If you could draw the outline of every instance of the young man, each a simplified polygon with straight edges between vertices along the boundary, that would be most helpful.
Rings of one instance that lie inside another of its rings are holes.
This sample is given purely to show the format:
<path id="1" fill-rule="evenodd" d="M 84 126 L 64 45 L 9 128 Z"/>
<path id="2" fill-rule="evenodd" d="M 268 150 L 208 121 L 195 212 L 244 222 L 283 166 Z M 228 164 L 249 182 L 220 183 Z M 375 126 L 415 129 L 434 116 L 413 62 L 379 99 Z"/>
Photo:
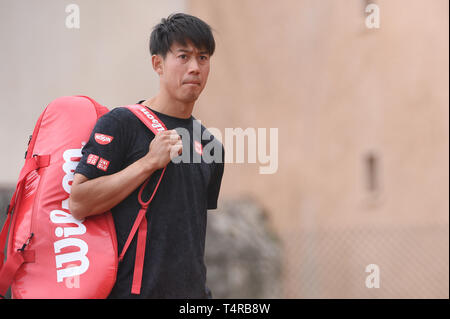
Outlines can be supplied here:
<path id="1" fill-rule="evenodd" d="M 191 114 L 196 101 L 206 84 L 210 68 L 210 58 L 214 52 L 215 43 L 210 27 L 200 19 L 186 14 L 174 14 L 165 19 L 153 29 L 150 40 L 150 49 L 153 67 L 160 79 L 160 92 L 152 98 L 138 102 L 153 111 L 168 129 L 155 135 L 133 114 L 126 108 L 116 108 L 100 118 L 94 128 L 89 141 L 83 149 L 83 156 L 75 172 L 69 204 L 73 217 L 80 219 L 111 210 L 116 228 L 119 252 L 121 252 L 140 208 L 138 193 L 141 185 L 150 178 L 142 196 L 145 201 L 150 197 L 161 174 L 162 168 L 167 167 L 158 189 L 147 211 L 148 228 L 141 290 L 139 295 L 131 293 L 132 280 L 136 253 L 137 235 L 133 240 L 119 266 L 116 283 L 109 298 L 209 298 L 210 294 L 206 284 L 206 268 L 204 262 L 204 252 L 207 216 L 207 209 L 216 209 L 224 166 L 223 145 L 201 126 L 201 134 L 196 133 L 195 127 L 200 125 Z M 210 163 L 202 158 L 200 162 L 192 163 L 194 152 L 201 153 L 202 146 L 212 143 L 218 146 L 211 149 L 222 151 L 221 160 Z M 190 154 L 190 163 L 171 160 L 186 152 Z M 90 154 L 103 160 L 103 165 L 93 165 L 89 158 Z M 108 142 L 96 139 L 96 134 L 109 135 Z M 181 139 L 176 129 L 190 132 Z M 201 138 L 209 135 L 207 141 Z"/>

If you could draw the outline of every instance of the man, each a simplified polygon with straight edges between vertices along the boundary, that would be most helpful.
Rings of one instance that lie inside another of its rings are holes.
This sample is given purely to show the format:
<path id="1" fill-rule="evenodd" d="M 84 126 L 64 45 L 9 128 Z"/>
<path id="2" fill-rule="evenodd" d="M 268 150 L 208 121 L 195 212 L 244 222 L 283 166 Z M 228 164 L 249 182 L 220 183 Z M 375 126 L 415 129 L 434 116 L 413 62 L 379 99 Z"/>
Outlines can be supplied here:
<path id="1" fill-rule="evenodd" d="M 89 141 L 83 149 L 83 156 L 75 172 L 69 204 L 72 215 L 76 218 L 81 219 L 111 210 L 116 228 L 119 253 L 122 249 L 139 211 L 138 193 L 141 185 L 150 178 L 142 197 L 147 200 L 154 190 L 163 168 L 167 165 L 162 181 L 147 211 L 148 228 L 141 290 L 139 295 L 131 293 L 131 289 L 137 242 L 136 235 L 119 266 L 117 280 L 109 298 L 207 298 L 211 296 L 206 285 L 206 268 L 204 264 L 204 253 L 207 209 L 217 209 L 217 201 L 224 168 L 223 145 L 201 126 L 201 136 L 195 134 L 195 127 L 200 125 L 191 114 L 195 103 L 206 84 L 210 68 L 210 59 L 216 46 L 210 27 L 200 19 L 186 14 L 174 14 L 165 19 L 153 29 L 150 39 L 150 49 L 153 67 L 159 76 L 160 90 L 156 96 L 139 102 L 154 112 L 168 129 L 155 135 L 126 108 L 116 108 L 100 118 L 94 128 Z M 215 143 L 213 150 L 221 150 L 221 160 L 213 162 L 203 160 L 192 163 L 172 160 L 187 152 L 191 159 L 209 143 Z M 92 154 L 103 160 L 102 165 L 94 165 L 88 158 Z M 175 129 L 190 133 L 181 139 Z M 110 137 L 107 141 L 95 139 L 100 134 Z M 210 137 L 205 141 L 202 137 Z"/>

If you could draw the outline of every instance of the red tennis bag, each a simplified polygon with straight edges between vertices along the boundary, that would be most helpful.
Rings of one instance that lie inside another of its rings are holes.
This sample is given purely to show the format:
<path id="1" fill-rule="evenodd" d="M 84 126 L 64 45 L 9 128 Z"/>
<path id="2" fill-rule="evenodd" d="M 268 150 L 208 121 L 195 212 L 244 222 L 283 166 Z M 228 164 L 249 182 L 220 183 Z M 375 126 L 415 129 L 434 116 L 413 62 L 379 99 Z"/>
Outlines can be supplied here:
<path id="1" fill-rule="evenodd" d="M 12 298 L 103 298 L 108 295 L 115 281 L 117 269 L 117 245 L 113 220 L 110 212 L 80 222 L 72 217 L 68 209 L 68 203 L 74 171 L 81 157 L 81 149 L 88 140 L 91 132 L 98 118 L 109 110 L 88 97 L 73 96 L 59 98 L 50 103 L 38 119 L 26 153 L 25 163 L 20 173 L 16 189 L 8 209 L 8 216 L 1 234 L 0 249 L 4 247 L 8 224 L 11 222 L 7 251 L 7 259 L 0 272 L 0 294 L 4 294 L 10 283 Z M 1 255 L 0 266 L 4 259 Z"/>
<path id="2" fill-rule="evenodd" d="M 0 234 L 0 297 L 5 295 L 11 285 L 12 298 L 104 298 L 108 296 L 116 280 L 117 267 L 134 235 L 138 232 L 138 244 L 132 293 L 139 294 L 143 267 L 143 255 L 145 251 L 146 223 L 145 212 L 156 191 L 156 187 L 150 200 L 146 203 L 141 200 L 142 190 L 148 181 L 142 186 L 139 199 L 142 206 L 122 253 L 118 256 L 115 230 L 113 220 L 110 212 L 90 217 L 80 221 L 72 217 L 68 208 L 68 202 L 75 169 L 81 158 L 81 149 L 88 140 L 91 132 L 98 118 L 108 112 L 107 108 L 88 97 L 82 96 L 70 96 L 59 98 L 50 103 L 39 118 L 29 142 L 24 165 L 20 173 L 15 192 L 8 207 L 7 218 Z M 155 133 L 166 128 L 152 112 L 140 105 L 127 106 L 134 113 Z M 9 233 L 6 262 L 3 253 L 9 228 Z"/>

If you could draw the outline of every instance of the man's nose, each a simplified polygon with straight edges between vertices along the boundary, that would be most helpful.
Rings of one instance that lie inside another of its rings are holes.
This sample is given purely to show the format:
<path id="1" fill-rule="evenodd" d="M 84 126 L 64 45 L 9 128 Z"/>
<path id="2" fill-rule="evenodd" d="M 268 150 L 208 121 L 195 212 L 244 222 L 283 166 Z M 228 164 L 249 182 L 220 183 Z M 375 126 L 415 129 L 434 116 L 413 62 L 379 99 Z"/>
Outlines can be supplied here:
<path id="1" fill-rule="evenodd" d="M 189 73 L 198 73 L 200 72 L 199 68 L 199 64 L 196 58 L 191 58 L 189 62 Z"/>

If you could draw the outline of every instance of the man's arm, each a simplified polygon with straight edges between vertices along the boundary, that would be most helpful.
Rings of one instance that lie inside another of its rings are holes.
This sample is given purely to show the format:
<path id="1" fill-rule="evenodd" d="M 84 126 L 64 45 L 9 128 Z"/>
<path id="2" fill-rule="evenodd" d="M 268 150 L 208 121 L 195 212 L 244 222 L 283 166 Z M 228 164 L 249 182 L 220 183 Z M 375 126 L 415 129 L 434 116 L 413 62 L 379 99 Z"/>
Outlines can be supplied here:
<path id="1" fill-rule="evenodd" d="M 159 132 L 150 144 L 148 153 L 144 157 L 120 171 L 114 174 L 102 176 L 91 180 L 81 174 L 75 174 L 71 190 L 71 194 L 69 200 L 69 208 L 73 217 L 80 219 L 108 211 L 122 201 L 157 170 L 166 166 L 170 161 L 174 157 L 181 153 L 182 149 L 181 139 L 175 130 Z"/>

